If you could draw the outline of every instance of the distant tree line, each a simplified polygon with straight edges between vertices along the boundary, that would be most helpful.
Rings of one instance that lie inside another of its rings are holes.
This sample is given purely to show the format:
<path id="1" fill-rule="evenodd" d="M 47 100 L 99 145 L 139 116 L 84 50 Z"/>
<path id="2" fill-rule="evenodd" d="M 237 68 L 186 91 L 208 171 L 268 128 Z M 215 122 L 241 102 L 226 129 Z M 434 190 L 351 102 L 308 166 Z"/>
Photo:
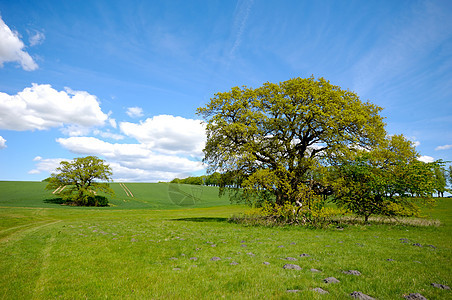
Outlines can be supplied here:
<path id="1" fill-rule="evenodd" d="M 216 172 L 215 173 L 208 175 L 197 176 L 193 176 L 182 179 L 177 178 L 173 179 L 170 183 L 185 184 L 195 185 L 214 186 L 218 186 L 218 188 L 221 184 L 221 179 L 222 177 L 220 173 Z"/>

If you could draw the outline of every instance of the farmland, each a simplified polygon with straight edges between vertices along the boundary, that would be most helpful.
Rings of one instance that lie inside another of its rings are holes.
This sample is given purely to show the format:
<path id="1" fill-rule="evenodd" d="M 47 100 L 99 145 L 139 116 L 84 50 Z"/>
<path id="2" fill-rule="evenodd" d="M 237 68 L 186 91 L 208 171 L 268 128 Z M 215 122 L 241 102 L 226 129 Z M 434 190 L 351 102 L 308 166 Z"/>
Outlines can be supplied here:
<path id="1" fill-rule="evenodd" d="M 345 225 L 341 228 L 313 229 L 298 227 L 248 227 L 228 222 L 228 217 L 246 210 L 245 206 L 231 205 L 226 197 L 219 198 L 217 188 L 159 183 L 125 183 L 126 189 L 118 183 L 111 184 L 116 194 L 110 201 L 113 206 L 102 208 L 60 206 L 54 199 L 58 195 L 44 190 L 45 182 L 0 182 L 0 299 L 50 299 L 110 298 L 197 299 L 201 298 L 254 299 L 270 298 L 281 299 L 347 299 L 352 291 L 359 291 L 378 299 L 401 299 L 409 293 L 420 293 L 428 299 L 452 299 L 451 291 L 432 287 L 432 282 L 451 286 L 452 230 L 452 205 L 450 199 L 440 199 L 437 206 L 422 211 L 430 219 L 437 219 L 442 223 L 438 226 L 409 226 L 397 224 Z M 336 277 L 341 282 L 327 284 L 322 281 L 328 277 Z M 287 264 L 297 264 L 302 270 L 282 268 Z M 344 274 L 348 270 L 358 270 L 362 275 Z M 321 288 L 329 293 L 320 295 L 314 288 Z"/>

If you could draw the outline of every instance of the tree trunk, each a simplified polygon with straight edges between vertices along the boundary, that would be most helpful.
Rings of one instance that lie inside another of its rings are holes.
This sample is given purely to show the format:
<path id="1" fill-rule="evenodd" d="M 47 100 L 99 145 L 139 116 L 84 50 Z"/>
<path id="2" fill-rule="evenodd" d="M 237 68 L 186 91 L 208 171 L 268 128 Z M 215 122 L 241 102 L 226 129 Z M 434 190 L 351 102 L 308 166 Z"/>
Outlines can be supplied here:
<path id="1" fill-rule="evenodd" d="M 363 217 L 365 217 L 365 223 L 368 223 L 368 219 L 370 215 L 367 214 Z"/>
<path id="2" fill-rule="evenodd" d="M 281 205 L 282 203 L 282 195 L 279 193 L 277 193 L 276 196 L 276 204 Z"/>

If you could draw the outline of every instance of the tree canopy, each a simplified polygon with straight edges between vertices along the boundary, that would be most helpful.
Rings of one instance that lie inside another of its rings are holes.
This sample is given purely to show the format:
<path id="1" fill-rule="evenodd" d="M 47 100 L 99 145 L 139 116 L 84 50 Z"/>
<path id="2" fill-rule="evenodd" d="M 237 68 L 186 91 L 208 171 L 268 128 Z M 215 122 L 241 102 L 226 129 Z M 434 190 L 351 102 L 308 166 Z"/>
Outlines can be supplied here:
<path id="1" fill-rule="evenodd" d="M 209 165 L 209 171 L 220 171 L 229 180 L 222 180 L 224 186 L 239 186 L 244 188 L 245 195 L 268 194 L 275 197 L 276 203 L 293 202 L 299 200 L 306 186 L 306 182 L 312 178 L 314 170 L 319 166 L 341 157 L 352 148 L 361 149 L 371 149 L 380 143 L 386 135 L 383 119 L 379 114 L 382 108 L 368 102 L 362 102 L 355 93 L 341 88 L 322 78 L 311 78 L 296 78 L 276 84 L 267 82 L 261 87 L 255 89 L 246 87 L 234 87 L 230 91 L 217 93 L 205 107 L 198 108 L 198 112 L 206 122 L 207 141 L 204 151 L 204 162 Z"/>
<path id="2" fill-rule="evenodd" d="M 108 202 L 105 197 L 96 194 L 99 192 L 113 194 L 113 190 L 110 189 L 108 182 L 111 181 L 112 171 L 109 165 L 106 164 L 105 161 L 94 156 L 77 158 L 70 162 L 62 161 L 57 169 L 57 173 L 52 174 L 45 189 L 53 190 L 60 188 L 59 194 L 65 201 L 75 205 L 90 206 L 99 206 L 106 205 Z"/>

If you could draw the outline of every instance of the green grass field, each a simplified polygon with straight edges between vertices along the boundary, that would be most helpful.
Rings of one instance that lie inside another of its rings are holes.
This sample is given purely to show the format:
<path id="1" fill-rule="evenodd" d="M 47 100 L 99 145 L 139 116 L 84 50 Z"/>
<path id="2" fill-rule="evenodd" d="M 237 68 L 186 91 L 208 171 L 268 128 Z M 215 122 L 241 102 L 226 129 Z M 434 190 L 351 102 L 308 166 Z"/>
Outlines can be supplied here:
<path id="1" fill-rule="evenodd" d="M 297 227 L 247 227 L 227 222 L 228 216 L 247 210 L 244 206 L 230 205 L 228 198 L 218 198 L 216 188 L 140 183 L 126 184 L 134 197 L 128 196 L 119 184 L 112 185 L 117 195 L 110 201 L 114 206 L 102 208 L 88 208 L 61 206 L 48 200 L 56 196 L 44 189 L 46 183 L 30 182 L 0 182 L 0 299 L 98 299 L 102 298 L 173 299 L 350 299 L 349 293 L 359 291 L 378 299 L 403 299 L 403 294 L 420 293 L 428 299 L 452 299 L 452 291 L 432 287 L 431 282 L 452 286 L 451 266 L 452 250 L 452 199 L 440 199 L 437 207 L 423 211 L 428 217 L 442 221 L 440 226 L 418 227 L 399 225 L 350 225 L 342 229 L 312 229 Z M 341 283 L 325 284 L 323 279 L 332 276 L 338 278 Z M 298 264 L 302 270 L 282 269 L 285 264 Z M 344 274 L 344 270 L 359 270 L 360 276 Z M 330 293 L 320 294 L 311 289 L 319 287 Z M 312 267 L 321 272 L 311 272 Z M 408 239 L 406 244 L 399 239 Z M 298 290 L 295 294 L 287 290 Z M 301 257 L 304 252 L 310 256 Z M 297 260 L 287 260 L 288 256 Z"/>

